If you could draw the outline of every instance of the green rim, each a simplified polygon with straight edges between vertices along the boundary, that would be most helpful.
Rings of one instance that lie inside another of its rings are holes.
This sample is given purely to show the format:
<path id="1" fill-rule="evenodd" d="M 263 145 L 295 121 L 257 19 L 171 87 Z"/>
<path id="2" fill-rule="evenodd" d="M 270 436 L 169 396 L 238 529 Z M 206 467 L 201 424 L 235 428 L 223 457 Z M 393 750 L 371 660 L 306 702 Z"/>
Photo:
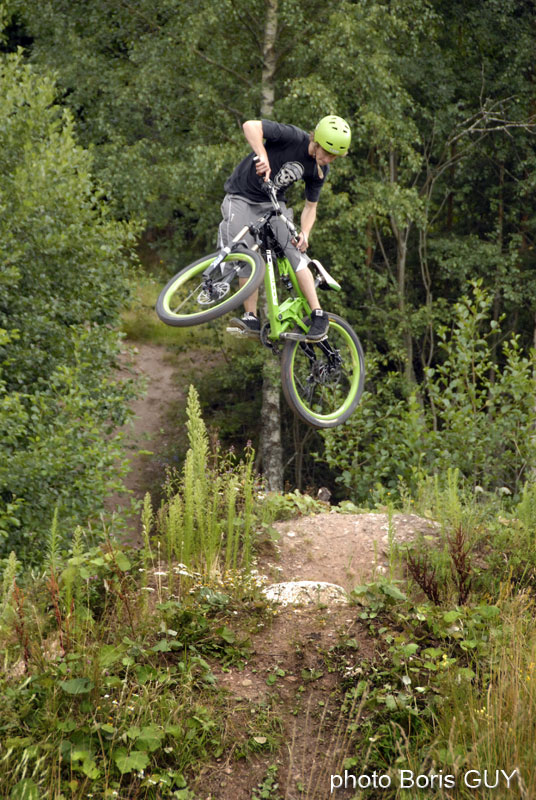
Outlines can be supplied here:
<path id="1" fill-rule="evenodd" d="M 194 313 L 187 313 L 181 314 L 171 308 L 171 302 L 174 295 L 184 286 L 201 273 L 214 261 L 214 256 L 200 262 L 182 274 L 179 274 L 173 282 L 169 285 L 162 298 L 162 306 L 164 311 L 169 315 L 178 319 L 192 317 Z M 205 310 L 201 304 L 195 314 L 201 314 L 212 311 L 222 306 L 240 291 L 245 290 L 255 276 L 255 269 L 256 265 L 254 259 L 246 253 L 240 252 L 235 252 L 225 257 L 224 262 L 234 262 L 238 261 L 243 262 L 251 266 L 251 272 L 249 277 L 246 282 L 235 291 L 224 296 L 221 301 L 208 305 Z M 198 286 L 191 291 L 192 296 L 198 290 Z"/>
<path id="2" fill-rule="evenodd" d="M 321 414 L 315 411 L 304 403 L 296 386 L 294 375 L 294 362 L 298 347 L 294 348 L 291 363 L 291 377 L 292 385 L 297 402 L 306 413 L 314 417 L 320 421 L 332 421 L 344 415 L 351 407 L 358 393 L 361 375 L 361 364 L 358 350 L 352 338 L 345 328 L 330 318 L 330 328 L 335 329 L 343 335 L 345 343 L 350 351 L 352 360 L 352 377 L 347 395 L 345 400 L 339 408 L 328 414 Z"/>

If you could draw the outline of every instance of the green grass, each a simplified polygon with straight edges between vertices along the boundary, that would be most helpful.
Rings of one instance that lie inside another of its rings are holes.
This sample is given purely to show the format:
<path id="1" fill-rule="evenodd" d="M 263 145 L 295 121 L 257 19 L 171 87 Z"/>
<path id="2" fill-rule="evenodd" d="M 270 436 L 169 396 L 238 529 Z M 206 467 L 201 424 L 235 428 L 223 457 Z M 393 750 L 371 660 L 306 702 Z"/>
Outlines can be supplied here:
<path id="1" fill-rule="evenodd" d="M 156 302 L 159 294 L 165 283 L 165 279 L 158 279 L 147 274 L 142 274 L 138 279 L 131 304 L 122 314 L 122 329 L 128 339 L 134 342 L 147 343 L 181 349 L 189 347 L 208 345 L 217 346 L 219 338 L 221 334 L 216 323 L 189 328 L 183 328 L 166 325 L 158 317 L 155 310 Z"/>

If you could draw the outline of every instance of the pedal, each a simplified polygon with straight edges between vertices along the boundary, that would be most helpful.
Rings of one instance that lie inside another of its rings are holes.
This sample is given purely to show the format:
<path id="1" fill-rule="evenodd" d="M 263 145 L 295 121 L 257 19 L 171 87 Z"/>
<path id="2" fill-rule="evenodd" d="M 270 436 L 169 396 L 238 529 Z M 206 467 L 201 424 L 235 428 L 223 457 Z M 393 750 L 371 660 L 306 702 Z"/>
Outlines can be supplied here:
<path id="1" fill-rule="evenodd" d="M 309 339 L 306 332 L 295 332 L 286 332 L 281 334 L 279 338 L 282 340 L 286 340 L 295 341 L 312 344 L 318 344 L 324 341 L 328 338 L 328 333 L 325 334 L 322 339 Z"/>
<path id="2" fill-rule="evenodd" d="M 245 338 L 258 339 L 259 337 L 259 333 L 236 327 L 227 327 L 226 332 L 233 336 L 241 338 Z"/>

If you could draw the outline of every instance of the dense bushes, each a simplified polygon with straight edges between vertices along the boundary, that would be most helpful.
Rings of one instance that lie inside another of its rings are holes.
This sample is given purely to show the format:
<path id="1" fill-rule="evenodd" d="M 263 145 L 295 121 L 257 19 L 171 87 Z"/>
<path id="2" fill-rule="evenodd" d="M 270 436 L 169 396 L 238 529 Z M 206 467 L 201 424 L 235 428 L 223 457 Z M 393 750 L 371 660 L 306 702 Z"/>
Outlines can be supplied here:
<path id="1" fill-rule="evenodd" d="M 49 528 L 54 507 L 58 506 L 60 522 L 87 517 L 101 509 L 105 487 L 110 484 L 118 466 L 117 442 L 109 435 L 113 428 L 124 421 L 129 387 L 107 377 L 118 350 L 118 334 L 113 328 L 128 292 L 128 249 L 134 241 L 134 228 L 107 218 L 104 199 L 91 178 L 91 156 L 75 144 L 70 117 L 55 104 L 54 82 L 23 65 L 19 56 L 3 56 L 0 66 L 0 168 L 4 179 L 0 191 L 0 258 L 2 262 L 0 285 L 0 433 L 4 446 L 0 454 L 0 556 L 15 548 L 20 558 L 33 562 L 40 559 L 43 533 Z"/>
<path id="2" fill-rule="evenodd" d="M 490 319 L 491 296 L 478 282 L 473 285 L 473 296 L 463 298 L 453 306 L 453 326 L 439 330 L 441 358 L 435 367 L 428 369 L 420 391 L 405 396 L 400 376 L 394 375 L 376 383 L 375 367 L 372 363 L 368 391 L 361 405 L 348 424 L 325 434 L 327 463 L 334 469 L 340 469 L 339 481 L 349 490 L 353 502 L 365 502 L 373 496 L 388 491 L 393 494 L 402 488 L 414 492 L 424 475 L 443 474 L 454 467 L 469 485 L 491 491 L 503 487 L 512 493 L 519 493 L 534 467 L 536 454 L 533 432 L 536 415 L 534 404 L 534 358 L 523 354 L 514 335 L 504 341 L 500 352 L 495 346 L 500 332 L 499 323 Z"/>

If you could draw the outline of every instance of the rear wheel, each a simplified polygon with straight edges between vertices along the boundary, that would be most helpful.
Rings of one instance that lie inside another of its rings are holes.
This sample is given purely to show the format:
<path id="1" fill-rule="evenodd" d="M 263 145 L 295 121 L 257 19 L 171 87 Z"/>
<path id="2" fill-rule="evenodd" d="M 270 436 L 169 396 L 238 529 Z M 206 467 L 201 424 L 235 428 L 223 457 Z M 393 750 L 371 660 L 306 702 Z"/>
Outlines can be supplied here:
<path id="1" fill-rule="evenodd" d="M 332 428 L 345 422 L 355 410 L 360 400 L 364 385 L 364 354 L 357 335 L 346 321 L 334 314 L 328 312 L 329 324 L 328 339 L 318 343 L 286 341 L 281 358 L 282 387 L 287 402 L 300 418 L 316 428 Z"/>
<path id="2" fill-rule="evenodd" d="M 196 325 L 213 320 L 233 310 L 243 303 L 246 298 L 259 288 L 264 276 L 264 262 L 257 252 L 246 249 L 227 255 L 223 261 L 213 272 L 209 278 L 204 277 L 203 273 L 218 256 L 218 252 L 207 255 L 186 267 L 174 276 L 160 293 L 156 306 L 156 312 L 159 318 L 168 325 L 183 327 Z M 239 272 L 246 272 L 249 268 L 249 276 L 239 280 Z"/>

